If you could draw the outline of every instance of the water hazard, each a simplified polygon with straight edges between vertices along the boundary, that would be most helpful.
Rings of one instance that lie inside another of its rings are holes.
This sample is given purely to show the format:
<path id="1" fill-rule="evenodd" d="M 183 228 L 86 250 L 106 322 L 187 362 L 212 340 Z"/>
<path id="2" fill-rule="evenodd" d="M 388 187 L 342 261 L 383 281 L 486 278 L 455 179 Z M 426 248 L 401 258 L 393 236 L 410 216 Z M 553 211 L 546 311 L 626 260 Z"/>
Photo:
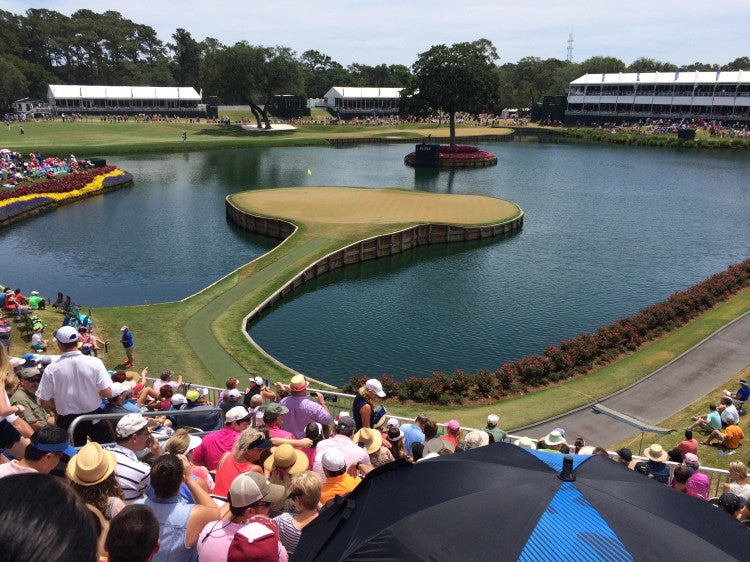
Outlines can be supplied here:
<path id="1" fill-rule="evenodd" d="M 475 193 L 509 199 L 519 204 L 526 214 L 523 231 L 500 240 L 423 248 L 395 257 L 343 268 L 310 284 L 251 327 L 251 336 L 266 350 L 295 369 L 337 384 L 354 374 L 426 375 L 435 370 L 494 368 L 507 360 L 542 351 L 545 346 L 627 315 L 750 255 L 750 188 L 747 182 L 749 155 L 599 146 L 502 143 L 482 145 L 499 156 L 497 168 L 421 174 L 401 164 L 408 145 L 367 146 L 344 149 L 318 148 L 245 149 L 110 160 L 136 176 L 134 187 L 72 205 L 0 232 L 4 282 L 54 295 L 59 290 L 95 307 L 175 300 L 188 296 L 271 248 L 277 241 L 241 233 L 224 219 L 224 196 L 240 190 L 300 185 L 392 186 L 444 193 Z"/>

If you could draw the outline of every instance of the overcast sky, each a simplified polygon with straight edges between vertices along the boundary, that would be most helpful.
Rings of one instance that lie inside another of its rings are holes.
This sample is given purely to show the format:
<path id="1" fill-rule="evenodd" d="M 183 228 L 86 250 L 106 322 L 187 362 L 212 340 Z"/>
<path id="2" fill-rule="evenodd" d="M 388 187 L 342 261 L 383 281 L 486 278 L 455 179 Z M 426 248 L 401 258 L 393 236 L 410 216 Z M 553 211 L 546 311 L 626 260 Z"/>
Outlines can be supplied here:
<path id="1" fill-rule="evenodd" d="M 226 0 L 40 0 L 36 2 L 1 0 L 0 8 L 20 15 L 31 7 L 55 10 L 68 15 L 83 7 L 97 12 L 115 10 L 137 23 L 153 26 L 161 40 L 168 42 L 176 28 L 185 28 L 197 41 L 212 36 L 227 46 L 244 39 L 253 44 L 288 46 L 300 53 L 311 48 L 325 53 L 344 66 L 356 62 L 372 65 L 383 63 L 412 65 L 419 53 L 436 44 L 470 41 L 483 37 L 492 41 L 501 57 L 500 63 L 514 62 L 525 56 L 566 59 L 569 33 L 574 33 L 573 62 L 579 62 L 596 55 L 617 57 L 628 64 L 638 57 L 645 56 L 679 65 L 700 62 L 724 64 L 741 56 L 750 56 L 749 32 L 750 4 L 747 0 L 631 0 L 616 3 L 605 0 L 572 0 L 568 2 L 553 0 L 510 1 L 496 0 L 379 0 L 372 2 L 329 0 L 316 2 L 296 0 L 250 1 Z"/>

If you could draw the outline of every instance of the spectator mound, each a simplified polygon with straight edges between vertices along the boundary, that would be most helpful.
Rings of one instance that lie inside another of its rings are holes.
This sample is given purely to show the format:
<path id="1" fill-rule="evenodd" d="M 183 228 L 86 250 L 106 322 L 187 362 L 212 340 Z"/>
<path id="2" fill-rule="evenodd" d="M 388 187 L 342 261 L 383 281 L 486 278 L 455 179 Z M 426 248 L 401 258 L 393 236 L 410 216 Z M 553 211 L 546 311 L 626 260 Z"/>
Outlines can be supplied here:
<path id="1" fill-rule="evenodd" d="M 438 169 L 472 168 L 492 166 L 497 165 L 497 157 L 490 152 L 481 150 L 477 146 L 463 145 L 450 146 L 448 145 L 440 145 L 439 150 Z M 416 152 L 411 152 L 405 156 L 404 163 L 409 166 L 415 166 Z"/>

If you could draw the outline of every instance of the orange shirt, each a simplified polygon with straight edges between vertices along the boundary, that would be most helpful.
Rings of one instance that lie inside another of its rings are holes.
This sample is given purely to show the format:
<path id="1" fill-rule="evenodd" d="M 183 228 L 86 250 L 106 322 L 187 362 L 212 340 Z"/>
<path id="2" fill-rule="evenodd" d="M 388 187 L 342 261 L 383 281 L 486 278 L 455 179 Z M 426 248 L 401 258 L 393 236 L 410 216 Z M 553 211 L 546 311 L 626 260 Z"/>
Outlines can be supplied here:
<path id="1" fill-rule="evenodd" d="M 730 425 L 725 429 L 724 436 L 723 444 L 730 449 L 734 449 L 738 448 L 740 441 L 744 436 L 742 429 L 737 425 Z"/>
<path id="2" fill-rule="evenodd" d="M 353 490 L 363 480 L 359 477 L 355 478 L 345 473 L 343 475 L 327 478 L 326 482 L 322 485 L 322 489 L 320 503 L 324 504 L 329 500 L 338 495 L 343 495 Z"/>

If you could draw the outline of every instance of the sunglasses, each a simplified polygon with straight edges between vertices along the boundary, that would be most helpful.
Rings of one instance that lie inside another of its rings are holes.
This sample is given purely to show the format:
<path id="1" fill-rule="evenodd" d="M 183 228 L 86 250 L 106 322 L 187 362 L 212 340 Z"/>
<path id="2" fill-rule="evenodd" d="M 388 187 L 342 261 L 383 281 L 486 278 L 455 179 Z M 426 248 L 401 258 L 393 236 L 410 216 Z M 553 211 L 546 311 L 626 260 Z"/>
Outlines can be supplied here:
<path id="1" fill-rule="evenodd" d="M 38 383 L 41 381 L 41 377 L 35 377 L 33 378 L 28 378 L 23 380 L 27 380 L 25 381 L 32 383 Z"/>

